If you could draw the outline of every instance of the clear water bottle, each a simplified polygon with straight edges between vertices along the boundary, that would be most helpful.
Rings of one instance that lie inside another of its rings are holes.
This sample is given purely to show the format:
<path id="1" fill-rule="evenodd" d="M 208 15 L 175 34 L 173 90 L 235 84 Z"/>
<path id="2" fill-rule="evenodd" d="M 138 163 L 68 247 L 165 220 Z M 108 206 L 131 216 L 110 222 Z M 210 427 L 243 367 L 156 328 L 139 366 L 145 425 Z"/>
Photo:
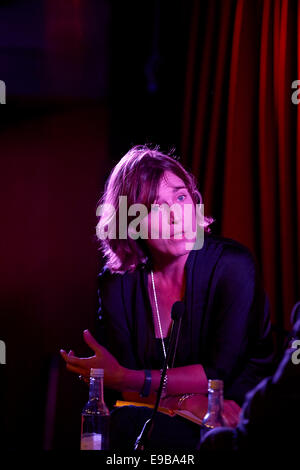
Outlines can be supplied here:
<path id="1" fill-rule="evenodd" d="M 207 432 L 217 427 L 224 427 L 225 425 L 223 414 L 223 380 L 209 380 L 208 385 L 208 407 L 207 412 L 203 419 L 200 433 L 202 441 Z"/>
<path id="2" fill-rule="evenodd" d="M 81 416 L 81 450 L 109 450 L 109 420 L 110 416 L 109 411 L 104 401 L 103 385 L 104 371 L 103 369 L 91 369 L 90 375 L 89 396 L 89 400 L 83 408 Z"/>

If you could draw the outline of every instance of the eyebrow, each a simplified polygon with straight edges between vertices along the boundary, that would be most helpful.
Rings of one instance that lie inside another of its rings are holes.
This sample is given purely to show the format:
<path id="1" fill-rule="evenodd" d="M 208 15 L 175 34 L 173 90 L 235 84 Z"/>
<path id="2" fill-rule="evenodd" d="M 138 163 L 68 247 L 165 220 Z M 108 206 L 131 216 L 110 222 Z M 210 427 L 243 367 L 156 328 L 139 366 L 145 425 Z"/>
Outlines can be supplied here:
<path id="1" fill-rule="evenodd" d="M 187 190 L 189 189 L 185 186 L 174 186 L 173 189 L 173 193 L 174 193 L 181 189 L 185 189 Z M 160 200 L 160 199 L 159 197 L 157 202 L 161 201 Z"/>
<path id="2" fill-rule="evenodd" d="M 173 192 L 175 192 L 180 189 L 187 189 L 187 187 L 185 186 L 177 186 L 173 187 Z"/>

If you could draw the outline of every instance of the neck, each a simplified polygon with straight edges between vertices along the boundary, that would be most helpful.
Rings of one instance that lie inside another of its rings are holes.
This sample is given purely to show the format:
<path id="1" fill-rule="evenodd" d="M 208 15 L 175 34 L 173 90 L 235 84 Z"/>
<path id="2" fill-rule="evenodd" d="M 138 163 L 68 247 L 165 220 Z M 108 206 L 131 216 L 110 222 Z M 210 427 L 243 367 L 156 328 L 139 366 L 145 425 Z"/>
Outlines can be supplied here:
<path id="1" fill-rule="evenodd" d="M 175 258 L 169 259 L 164 259 L 161 255 L 153 256 L 153 270 L 159 277 L 161 281 L 167 284 L 180 284 L 181 286 L 185 274 L 184 270 L 186 261 L 188 257 L 189 253 L 185 253 L 187 254 Z"/>

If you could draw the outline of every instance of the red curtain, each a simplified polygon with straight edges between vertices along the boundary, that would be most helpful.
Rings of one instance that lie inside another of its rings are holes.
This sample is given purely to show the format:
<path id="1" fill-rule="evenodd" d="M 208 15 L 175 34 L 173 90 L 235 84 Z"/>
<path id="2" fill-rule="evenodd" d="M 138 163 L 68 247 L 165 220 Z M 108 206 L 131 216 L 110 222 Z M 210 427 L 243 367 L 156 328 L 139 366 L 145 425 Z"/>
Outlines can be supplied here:
<path id="1" fill-rule="evenodd" d="M 289 317 L 293 304 L 300 299 L 299 291 L 300 241 L 300 107 L 292 103 L 292 82 L 300 78 L 300 0 L 233 0 L 202 2 L 194 0 L 190 31 L 190 42 L 188 51 L 185 97 L 182 134 L 182 148 L 183 162 L 198 178 L 205 205 L 205 213 L 215 217 L 217 230 L 224 236 L 236 239 L 248 247 L 260 262 L 264 284 L 271 303 L 271 317 L 274 328 L 290 330 Z"/>

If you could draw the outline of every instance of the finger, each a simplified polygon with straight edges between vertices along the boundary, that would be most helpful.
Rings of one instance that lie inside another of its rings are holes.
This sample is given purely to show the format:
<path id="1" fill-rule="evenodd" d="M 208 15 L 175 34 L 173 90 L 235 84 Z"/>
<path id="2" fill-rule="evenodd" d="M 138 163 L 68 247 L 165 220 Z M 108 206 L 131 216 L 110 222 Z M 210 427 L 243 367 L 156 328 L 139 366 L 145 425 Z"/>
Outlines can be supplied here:
<path id="1" fill-rule="evenodd" d="M 235 413 L 239 414 L 241 410 L 241 408 L 236 402 L 232 400 L 228 400 L 227 403 Z"/>
<path id="2" fill-rule="evenodd" d="M 228 425 L 233 427 L 235 425 L 237 418 L 237 417 L 236 413 L 232 412 L 232 411 L 229 406 L 225 406 L 224 409 L 224 416 L 226 419 L 228 423 Z"/>
<path id="3" fill-rule="evenodd" d="M 67 364 L 66 368 L 71 372 L 73 372 L 77 374 L 82 375 L 86 377 L 89 377 L 90 373 L 91 372 L 87 369 L 82 368 L 70 365 L 71 364 Z"/>
<path id="4" fill-rule="evenodd" d="M 224 403 L 224 410 L 225 410 L 237 419 L 240 415 L 240 411 L 241 411 L 240 407 L 233 401 L 229 400 L 225 400 Z"/>
<path id="5" fill-rule="evenodd" d="M 223 416 L 225 423 L 226 426 L 230 427 L 234 427 L 234 421 L 231 416 L 226 413 L 224 413 Z"/>
<path id="6" fill-rule="evenodd" d="M 67 360 L 68 356 L 68 355 L 65 350 L 61 349 L 60 352 L 60 353 L 64 360 Z"/>
<path id="7" fill-rule="evenodd" d="M 66 351 L 62 350 L 60 350 L 60 353 L 63 358 L 66 362 L 76 364 L 80 359 L 73 355 L 71 355 L 71 350 L 67 355 Z"/>
<path id="8" fill-rule="evenodd" d="M 228 425 L 231 427 L 235 427 L 238 423 L 238 418 L 236 414 L 226 413 L 225 412 L 225 416 L 228 422 Z"/>
<path id="9" fill-rule="evenodd" d="M 89 331 L 90 330 L 85 330 L 83 334 L 84 338 L 85 341 L 90 348 L 95 352 L 99 352 L 99 349 L 100 351 L 102 347 L 99 344 Z"/>
<path id="10" fill-rule="evenodd" d="M 230 416 L 231 422 L 233 422 L 233 423 L 235 427 L 238 423 L 240 418 L 240 411 L 239 411 L 235 408 L 236 409 L 227 407 L 227 415 Z"/>
<path id="11" fill-rule="evenodd" d="M 235 410 L 227 403 L 225 404 L 224 405 L 224 409 L 227 415 L 233 417 L 235 417 L 237 414 Z"/>
<path id="12" fill-rule="evenodd" d="M 79 358 L 73 355 L 70 355 L 65 352 L 66 351 L 61 350 L 61 354 L 63 358 L 67 363 L 72 365 L 75 366 L 85 368 L 90 368 L 90 361 L 95 357 L 93 356 L 86 358 Z"/>

